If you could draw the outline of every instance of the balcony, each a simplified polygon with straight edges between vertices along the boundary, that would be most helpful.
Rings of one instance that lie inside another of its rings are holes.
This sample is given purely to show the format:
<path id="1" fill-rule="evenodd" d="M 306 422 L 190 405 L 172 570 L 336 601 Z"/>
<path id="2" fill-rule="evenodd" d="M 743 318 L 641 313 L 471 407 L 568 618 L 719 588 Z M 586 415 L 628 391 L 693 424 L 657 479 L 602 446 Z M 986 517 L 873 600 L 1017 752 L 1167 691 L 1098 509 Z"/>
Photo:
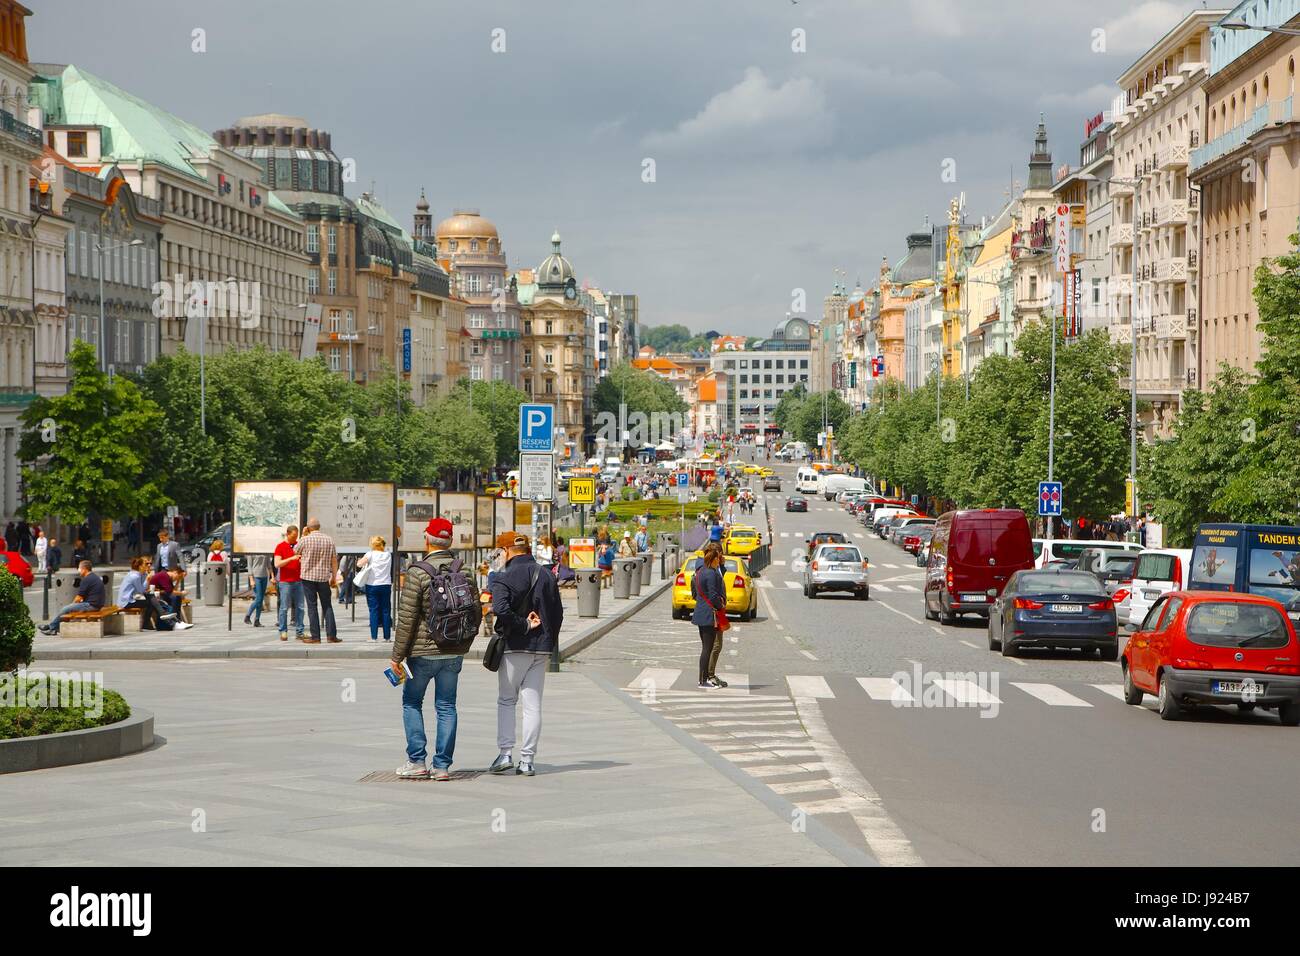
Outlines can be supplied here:
<path id="1" fill-rule="evenodd" d="M 1183 257 L 1172 257 L 1159 260 L 1155 263 L 1152 271 L 1154 281 L 1162 283 L 1177 282 L 1187 282 L 1187 260 Z"/>
<path id="2" fill-rule="evenodd" d="M 1184 168 L 1188 165 L 1190 148 L 1187 143 L 1168 145 L 1156 153 L 1156 166 L 1159 171 L 1165 171 Z"/>
<path id="3" fill-rule="evenodd" d="M 1109 238 L 1109 244 L 1112 248 L 1132 245 L 1134 241 L 1134 227 L 1132 223 L 1121 223 L 1112 226 Z"/>
<path id="4" fill-rule="evenodd" d="M 9 112 L 0 110 L 0 128 L 18 138 L 39 149 L 44 145 L 41 131 L 18 120 Z"/>
<path id="5" fill-rule="evenodd" d="M 1129 324 L 1113 324 L 1108 327 L 1109 334 L 1112 344 L 1121 345 L 1129 345 L 1131 341 L 1131 329 Z"/>
<path id="6" fill-rule="evenodd" d="M 1152 227 L 1152 214 L 1149 212 L 1143 212 L 1138 218 L 1138 227 L 1140 232 L 1148 232 Z"/>
<path id="7" fill-rule="evenodd" d="M 1208 142 L 1202 147 L 1192 150 L 1190 158 L 1190 169 L 1195 170 L 1220 158 L 1240 147 L 1252 136 L 1270 122 L 1280 123 L 1292 120 L 1293 106 L 1293 96 L 1258 107 L 1243 123 Z"/>
<path id="8" fill-rule="evenodd" d="M 1198 255 L 1197 251 L 1193 250 L 1188 252 L 1187 257 L 1187 269 L 1190 271 L 1198 271 Z"/>
<path id="9" fill-rule="evenodd" d="M 1155 317 L 1155 335 L 1161 339 L 1185 339 L 1187 335 L 1187 316 L 1180 314 L 1170 314 Z"/>
<path id="10" fill-rule="evenodd" d="M 1133 293 L 1133 276 L 1130 274 L 1122 274 L 1112 275 L 1110 281 L 1110 287 L 1115 295 L 1125 297 L 1131 297 Z"/>
<path id="11" fill-rule="evenodd" d="M 1152 213 L 1154 225 L 1158 227 L 1185 225 L 1188 220 L 1188 207 L 1186 199 L 1176 199 L 1162 202 L 1157 204 Z"/>
<path id="12" fill-rule="evenodd" d="M 1134 185 L 1130 182 L 1121 182 L 1116 178 L 1112 178 L 1109 184 L 1111 198 L 1132 196 L 1134 191 Z M 1136 177 L 1132 176 L 1121 177 L 1130 180 Z"/>

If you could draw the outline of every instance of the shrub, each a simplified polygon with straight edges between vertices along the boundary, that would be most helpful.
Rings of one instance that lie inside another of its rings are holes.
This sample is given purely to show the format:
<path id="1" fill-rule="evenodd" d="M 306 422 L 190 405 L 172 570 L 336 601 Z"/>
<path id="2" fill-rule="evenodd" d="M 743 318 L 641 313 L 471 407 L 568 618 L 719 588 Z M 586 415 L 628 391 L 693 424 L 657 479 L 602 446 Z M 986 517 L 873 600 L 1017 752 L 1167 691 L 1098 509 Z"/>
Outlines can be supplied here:
<path id="1" fill-rule="evenodd" d="M 640 499 L 641 495 L 639 489 L 631 486 L 625 486 L 622 490 L 622 501 L 635 501 Z"/>
<path id="2" fill-rule="evenodd" d="M 24 677 L 16 679 L 11 678 L 15 701 L 20 706 L 0 706 L 0 739 L 68 732 L 116 723 L 130 716 L 130 707 L 120 693 L 110 690 L 103 690 L 102 711 L 96 715 L 87 715 L 85 702 L 94 701 L 99 689 L 94 682 L 82 682 L 80 689 L 82 704 L 73 706 L 58 706 L 59 702 L 71 700 L 67 692 L 70 682 L 65 680 L 49 687 L 50 705 L 27 706 L 29 688 L 38 684 L 37 679 Z M 55 691 L 54 686 L 63 688 L 62 692 Z"/>
<path id="3" fill-rule="evenodd" d="M 24 599 L 21 586 L 17 578 L 6 570 L 0 572 L 0 673 L 13 671 L 30 663 L 35 627 Z"/>

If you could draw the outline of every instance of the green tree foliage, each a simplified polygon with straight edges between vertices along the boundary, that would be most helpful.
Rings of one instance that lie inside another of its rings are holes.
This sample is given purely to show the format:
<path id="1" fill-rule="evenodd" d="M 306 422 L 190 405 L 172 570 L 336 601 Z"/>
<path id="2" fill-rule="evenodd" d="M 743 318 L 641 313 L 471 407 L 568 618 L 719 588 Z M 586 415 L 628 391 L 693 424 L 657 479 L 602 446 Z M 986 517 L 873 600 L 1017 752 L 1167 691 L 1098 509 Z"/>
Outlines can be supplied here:
<path id="1" fill-rule="evenodd" d="M 120 376 L 111 382 L 98 368 L 93 347 L 77 341 L 68 357 L 70 381 L 67 395 L 36 399 L 24 413 L 19 458 L 26 466 L 23 471 L 27 516 L 39 519 L 51 515 L 66 523 L 80 523 L 93 514 L 116 516 L 149 513 L 170 503 L 150 459 L 164 420 L 163 412 L 132 382 Z"/>
<path id="2" fill-rule="evenodd" d="M 461 379 L 456 386 L 456 394 L 466 398 L 472 388 L 474 411 L 483 413 L 496 437 L 495 465 L 513 467 L 518 464 L 518 436 L 519 406 L 528 399 L 525 393 L 506 382 L 490 382 Z"/>
<path id="3" fill-rule="evenodd" d="M 625 401 L 629 415 L 635 412 L 651 413 L 664 412 L 684 414 L 687 410 L 685 402 L 680 399 L 672 385 L 652 372 L 639 370 L 626 363 L 612 367 L 608 375 L 598 383 L 594 397 L 595 412 L 618 415 L 620 402 Z"/>
<path id="4" fill-rule="evenodd" d="M 799 383 L 781 396 L 773 412 L 773 422 L 785 432 L 793 434 L 793 419 L 795 414 L 807 398 L 808 393 L 804 383 Z"/>
<path id="5" fill-rule="evenodd" d="M 696 337 L 686 326 L 679 324 L 668 325 L 644 327 L 641 331 L 640 336 L 641 343 L 652 347 L 658 352 L 682 352 L 686 343 Z"/>

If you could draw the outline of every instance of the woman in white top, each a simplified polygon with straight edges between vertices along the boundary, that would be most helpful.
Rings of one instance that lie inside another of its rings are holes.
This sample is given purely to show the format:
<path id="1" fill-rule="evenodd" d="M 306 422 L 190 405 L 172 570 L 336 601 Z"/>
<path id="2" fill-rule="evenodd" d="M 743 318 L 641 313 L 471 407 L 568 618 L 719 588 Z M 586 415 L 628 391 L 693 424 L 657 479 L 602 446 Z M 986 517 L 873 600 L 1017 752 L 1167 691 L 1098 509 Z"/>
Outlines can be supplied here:
<path id="1" fill-rule="evenodd" d="M 533 550 L 533 558 L 540 564 L 546 567 L 551 567 L 554 562 L 554 554 L 549 535 L 544 535 L 540 536 Z"/>
<path id="2" fill-rule="evenodd" d="M 386 550 L 386 543 L 383 537 L 376 535 L 371 539 L 371 550 L 358 560 L 357 568 L 366 574 L 364 589 L 369 610 L 369 619 L 372 640 L 378 640 L 378 631 L 382 623 L 385 641 L 391 641 L 392 621 L 391 603 L 393 555 Z"/>
<path id="3" fill-rule="evenodd" d="M 47 566 L 46 564 L 47 560 L 48 541 L 44 532 L 38 529 L 35 544 L 35 553 L 38 560 L 38 573 L 45 574 Z"/>

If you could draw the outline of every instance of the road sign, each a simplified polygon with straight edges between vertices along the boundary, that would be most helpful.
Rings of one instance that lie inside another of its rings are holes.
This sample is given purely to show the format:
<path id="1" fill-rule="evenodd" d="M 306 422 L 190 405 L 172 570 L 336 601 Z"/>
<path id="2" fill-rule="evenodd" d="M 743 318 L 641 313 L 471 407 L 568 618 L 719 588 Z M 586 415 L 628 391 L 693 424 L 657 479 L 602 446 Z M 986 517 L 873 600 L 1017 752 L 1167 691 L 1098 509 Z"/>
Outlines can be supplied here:
<path id="1" fill-rule="evenodd" d="M 555 496 L 555 471 L 554 454 L 547 452 L 522 452 L 520 456 L 520 484 L 519 497 L 531 500 L 553 501 Z"/>
<path id="2" fill-rule="evenodd" d="M 1050 481 L 1039 482 L 1038 491 L 1038 515 L 1043 516 L 1060 516 L 1062 512 L 1062 482 Z"/>
<path id="3" fill-rule="evenodd" d="M 689 487 L 689 475 L 685 472 L 680 472 L 676 474 L 676 479 L 675 483 L 678 488 Z"/>
<path id="4" fill-rule="evenodd" d="M 524 452 L 541 452 L 550 453 L 554 451 L 554 406 L 539 404 L 521 404 L 519 412 L 519 451 Z"/>
<path id="5" fill-rule="evenodd" d="M 679 504 L 684 504 L 689 502 L 691 493 L 689 488 L 680 485 L 676 490 Z"/>
<path id="6" fill-rule="evenodd" d="M 1055 255 L 1057 272 L 1064 273 L 1070 271 L 1071 211 L 1069 205 L 1061 204 L 1056 207 L 1055 228 Z"/>
<path id="7" fill-rule="evenodd" d="M 570 504 L 594 504 L 596 500 L 596 480 L 592 478 L 575 478 L 570 479 L 568 494 Z"/>

